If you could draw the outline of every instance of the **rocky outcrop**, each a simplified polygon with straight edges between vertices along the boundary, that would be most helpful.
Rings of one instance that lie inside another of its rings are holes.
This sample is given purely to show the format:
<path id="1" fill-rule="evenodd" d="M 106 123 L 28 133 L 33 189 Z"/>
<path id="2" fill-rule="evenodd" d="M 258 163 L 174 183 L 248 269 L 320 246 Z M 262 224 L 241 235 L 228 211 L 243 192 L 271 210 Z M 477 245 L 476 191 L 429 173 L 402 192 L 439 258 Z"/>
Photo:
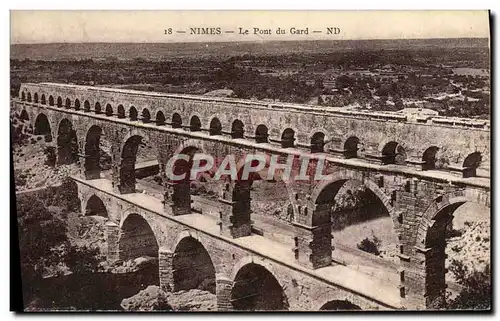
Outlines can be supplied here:
<path id="1" fill-rule="evenodd" d="M 160 290 L 158 286 L 152 285 L 141 291 L 135 295 L 129 298 L 123 299 L 121 305 L 124 310 L 131 311 L 212 311 L 216 311 L 216 295 L 206 291 L 195 289 L 187 291 L 181 291 L 173 293 L 167 292 Z"/>

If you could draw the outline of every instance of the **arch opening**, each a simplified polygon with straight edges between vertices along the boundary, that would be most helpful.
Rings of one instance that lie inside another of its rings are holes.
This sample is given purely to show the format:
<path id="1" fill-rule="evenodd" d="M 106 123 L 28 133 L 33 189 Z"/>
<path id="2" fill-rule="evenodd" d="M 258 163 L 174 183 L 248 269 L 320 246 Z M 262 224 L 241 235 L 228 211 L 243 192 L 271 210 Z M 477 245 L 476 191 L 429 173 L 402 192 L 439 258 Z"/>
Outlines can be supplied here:
<path id="1" fill-rule="evenodd" d="M 117 110 L 117 114 L 118 118 L 120 118 L 121 119 L 126 117 L 125 113 L 125 109 L 124 109 L 123 105 L 119 104 L 121 105 L 118 105 Z"/>
<path id="2" fill-rule="evenodd" d="M 84 112 L 90 112 L 90 108 L 91 108 L 90 106 L 90 102 L 87 100 L 85 100 L 84 103 Z"/>
<path id="3" fill-rule="evenodd" d="M 273 311 L 288 310 L 288 306 L 287 299 L 283 290 L 276 278 L 264 267 L 258 264 L 250 263 L 241 268 L 236 274 L 231 291 L 231 302 L 233 309 L 238 310 L 254 311 L 258 310 L 263 311 Z"/>
<path id="4" fill-rule="evenodd" d="M 193 180 L 191 180 L 191 171 L 193 163 L 193 158 L 195 154 L 200 152 L 199 148 L 192 146 L 186 146 L 179 154 L 187 155 L 189 159 L 177 159 L 173 165 L 172 172 L 176 175 L 184 175 L 183 179 L 177 181 L 171 182 L 173 188 L 173 192 L 171 196 L 171 201 L 173 204 L 174 215 L 179 215 L 186 214 L 191 212 L 191 194 L 194 194 L 202 186 L 196 186 L 203 176 L 202 172 Z M 201 164 L 202 167 L 205 164 Z"/>
<path id="5" fill-rule="evenodd" d="M 80 102 L 77 98 L 75 101 L 74 107 L 75 105 L 75 110 L 79 110 L 80 108 Z"/>
<path id="6" fill-rule="evenodd" d="M 28 92 L 27 97 L 28 102 L 32 102 L 32 97 L 30 92 Z"/>
<path id="7" fill-rule="evenodd" d="M 166 119 L 163 112 L 162 111 L 158 111 L 156 115 L 156 120 L 155 118 L 156 125 L 160 126 L 165 125 Z"/>
<path id="8" fill-rule="evenodd" d="M 369 253 L 373 263 L 366 270 L 366 272 L 395 284 L 400 282 L 398 271 L 401 264 L 399 258 L 400 251 L 399 240 L 394 221 L 389 210 L 384 204 L 385 199 L 383 192 L 377 190 L 372 186 L 355 179 L 346 178 L 331 182 L 322 189 L 315 201 L 317 210 L 313 211 L 311 221 L 312 226 L 330 225 L 333 238 L 333 249 L 332 256 L 334 260 L 342 260 L 348 267 L 358 265 L 356 257 L 363 259 Z M 344 256 L 345 251 L 350 253 L 351 257 Z"/>
<path id="9" fill-rule="evenodd" d="M 34 103 L 38 103 L 39 101 L 38 97 L 38 93 L 35 93 L 34 96 Z"/>
<path id="10" fill-rule="evenodd" d="M 26 122 L 29 121 L 29 117 L 27 112 L 24 108 L 21 112 L 20 117 L 21 120 Z"/>
<path id="11" fill-rule="evenodd" d="M 257 143 L 268 143 L 268 130 L 267 126 L 260 124 L 262 125 L 258 125 L 256 129 L 255 138 Z"/>
<path id="12" fill-rule="evenodd" d="M 178 113 L 174 113 L 172 117 L 172 125 L 171 123 L 172 128 L 182 128 L 182 121 L 181 117 Z"/>
<path id="13" fill-rule="evenodd" d="M 24 109 L 23 109 L 20 114 L 19 117 L 21 124 L 19 128 L 19 132 L 22 133 L 31 133 L 32 131 L 31 122 L 30 124 L 28 112 Z"/>
<path id="14" fill-rule="evenodd" d="M 158 256 L 159 247 L 154 232 L 146 220 L 141 216 L 137 214 L 129 214 L 123 223 L 121 230 L 119 244 L 119 252 L 120 260 L 125 261 L 141 257 L 148 257 L 156 259 Z"/>
<path id="15" fill-rule="evenodd" d="M 202 244 L 197 240 L 192 237 L 183 238 L 176 247 L 172 263 L 173 272 L 174 292 L 182 290 L 198 289 L 207 291 L 215 295 L 216 288 L 215 279 L 216 281 L 215 269 L 209 254 Z"/>
<path id="16" fill-rule="evenodd" d="M 385 165 L 391 164 L 402 165 L 406 165 L 406 152 L 402 145 L 401 145 L 393 140 L 385 145 L 382 151 L 382 163 Z"/>
<path id="17" fill-rule="evenodd" d="M 215 117 L 211 120 L 210 125 L 209 134 L 212 135 L 221 135 L 222 133 L 222 126 L 218 118 Z"/>
<path id="18" fill-rule="evenodd" d="M 105 115 L 108 116 L 113 116 L 114 112 L 113 113 L 113 109 L 111 105 L 111 104 L 108 103 L 105 108 Z"/>
<path id="19" fill-rule="evenodd" d="M 24 101 L 26 100 L 26 95 L 24 91 L 22 91 L 21 94 L 21 100 Z"/>
<path id="20" fill-rule="evenodd" d="M 350 158 L 356 158 L 358 157 L 359 143 L 360 143 L 359 139 L 355 136 L 352 136 L 348 138 L 344 144 L 344 157 L 349 159 Z"/>
<path id="21" fill-rule="evenodd" d="M 61 97 L 59 96 L 57 99 L 57 107 L 63 107 L 63 102 Z"/>
<path id="22" fill-rule="evenodd" d="M 192 132 L 201 131 L 201 122 L 198 116 L 192 116 L 190 122 L 190 131 Z"/>
<path id="23" fill-rule="evenodd" d="M 466 200 L 462 198 L 452 202 L 437 211 L 433 216 L 432 224 L 426 231 L 423 247 L 430 250 L 426 253 L 424 265 L 425 277 L 426 308 L 468 309 L 487 308 L 491 305 L 491 296 L 486 288 L 491 286 L 491 276 L 490 272 L 491 262 L 491 241 L 490 219 L 491 213 L 490 208 L 480 204 Z M 457 297 L 466 286 L 466 279 L 475 275 L 474 284 L 479 288 L 484 289 L 484 295 L 473 299 L 469 297 L 465 303 Z"/>
<path id="24" fill-rule="evenodd" d="M 469 154 L 465 159 L 463 163 L 463 176 L 464 178 L 477 176 L 477 170 L 480 165 L 481 165 L 482 157 L 480 152 L 476 152 Z"/>
<path id="25" fill-rule="evenodd" d="M 140 144 L 142 143 L 143 137 L 138 135 L 135 135 L 127 139 L 122 149 L 120 171 L 119 189 L 120 193 L 124 194 L 129 193 L 135 193 L 136 179 L 135 166 L 137 158 L 137 154 Z"/>
<path id="26" fill-rule="evenodd" d="M 99 102 L 96 102 L 95 105 L 94 110 L 96 114 L 100 114 L 102 112 L 102 108 Z"/>
<path id="27" fill-rule="evenodd" d="M 231 137 L 234 139 L 240 138 L 244 138 L 244 126 L 243 122 L 237 119 L 233 121 L 231 129 Z"/>
<path id="28" fill-rule="evenodd" d="M 46 99 L 45 94 L 42 94 L 41 97 L 41 104 L 45 105 L 46 103 Z"/>
<path id="29" fill-rule="evenodd" d="M 37 116 L 37 117 L 35 121 L 35 125 L 34 132 L 35 135 L 43 135 L 45 140 L 45 142 L 51 142 L 52 140 L 52 136 L 50 124 L 48 119 L 46 115 L 42 113 Z"/>
<path id="30" fill-rule="evenodd" d="M 100 217 L 108 218 L 108 213 L 106 208 L 102 200 L 94 194 L 88 200 L 86 205 L 85 214 L 87 216 L 102 216 Z"/>
<path id="31" fill-rule="evenodd" d="M 68 98 L 66 98 L 65 103 L 65 108 L 67 109 L 71 108 L 71 100 Z"/>
<path id="32" fill-rule="evenodd" d="M 78 147 L 76 131 L 73 128 L 72 124 L 69 120 L 65 118 L 60 122 L 58 131 L 57 142 L 57 150 L 58 154 L 57 161 L 59 165 L 62 165 L 74 163 L 78 161 Z"/>
<path id="33" fill-rule="evenodd" d="M 93 125 L 89 130 L 86 135 L 85 148 L 85 155 L 86 155 L 84 164 L 85 174 L 86 179 L 99 179 L 101 171 L 100 158 L 101 158 L 100 145 L 102 130 L 99 126 Z"/>
<path id="34" fill-rule="evenodd" d="M 50 95 L 49 98 L 49 104 L 50 106 L 54 106 L 54 99 L 52 95 Z"/>
<path id="35" fill-rule="evenodd" d="M 292 204 L 290 202 L 289 194 L 287 184 L 280 179 L 273 180 L 263 179 L 257 179 L 252 182 L 251 188 L 252 198 L 248 194 L 251 204 L 251 216 L 255 226 L 259 227 L 262 222 L 276 222 L 274 226 L 280 226 L 283 224 L 291 225 L 294 221 L 294 213 Z M 292 235 L 290 235 L 289 241 L 291 246 Z M 259 201 L 251 201 L 251 199 L 255 199 Z"/>
<path id="36" fill-rule="evenodd" d="M 316 132 L 311 138 L 310 146 L 311 150 L 311 153 L 319 153 L 324 152 L 325 141 L 325 137 L 324 133 L 320 132 Z"/>
<path id="37" fill-rule="evenodd" d="M 290 148 L 294 147 L 295 141 L 295 133 L 293 129 L 289 128 L 288 128 L 284 130 L 281 137 L 281 144 L 282 148 Z"/>
<path id="38" fill-rule="evenodd" d="M 439 148 L 435 146 L 430 146 L 432 147 L 427 148 L 424 153 L 422 157 L 423 164 L 422 165 L 422 169 L 425 170 L 432 170 L 436 169 L 436 160 L 437 162 L 436 156 L 439 150 Z"/>
<path id="39" fill-rule="evenodd" d="M 133 106 L 129 109 L 129 116 L 130 120 L 135 121 L 137 121 L 138 117 L 138 113 L 137 109 Z"/>
<path id="40" fill-rule="evenodd" d="M 158 257 L 159 253 L 159 246 L 152 228 L 146 220 L 141 216 L 134 213 L 127 216 L 121 227 L 118 245 L 119 260 L 125 262 L 133 260 L 140 263 L 138 266 L 139 270 L 134 273 L 134 277 L 140 280 L 139 284 L 132 284 L 132 286 L 141 286 L 130 294 L 136 293 L 150 285 L 160 285 Z"/>
<path id="41" fill-rule="evenodd" d="M 141 119 L 143 123 L 149 123 L 151 120 L 151 118 L 149 110 L 146 108 L 144 108 L 141 115 Z"/>

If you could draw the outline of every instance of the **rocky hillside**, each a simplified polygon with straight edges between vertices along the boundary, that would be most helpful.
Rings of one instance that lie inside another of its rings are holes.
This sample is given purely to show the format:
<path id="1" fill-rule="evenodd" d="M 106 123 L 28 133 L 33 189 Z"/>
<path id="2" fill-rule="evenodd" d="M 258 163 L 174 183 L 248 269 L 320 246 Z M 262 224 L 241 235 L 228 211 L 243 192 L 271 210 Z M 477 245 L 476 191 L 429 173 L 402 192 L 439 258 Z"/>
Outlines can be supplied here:
<path id="1" fill-rule="evenodd" d="M 490 220 L 482 220 L 472 223 L 467 223 L 461 236 L 454 237 L 449 239 L 446 252 L 448 256 L 446 263 L 448 267 L 452 260 L 457 260 L 462 262 L 471 270 L 475 270 L 482 271 L 488 263 L 490 265 L 491 258 L 490 245 L 491 247 Z M 446 277 L 453 279 L 453 275 L 449 272 Z"/>
<path id="2" fill-rule="evenodd" d="M 195 289 L 188 291 L 181 291 L 173 293 L 161 291 L 158 286 L 152 285 L 141 291 L 132 297 L 124 299 L 121 304 L 124 310 L 131 311 L 148 311 L 163 310 L 186 311 L 216 311 L 216 296 L 209 292 L 201 290 Z"/>

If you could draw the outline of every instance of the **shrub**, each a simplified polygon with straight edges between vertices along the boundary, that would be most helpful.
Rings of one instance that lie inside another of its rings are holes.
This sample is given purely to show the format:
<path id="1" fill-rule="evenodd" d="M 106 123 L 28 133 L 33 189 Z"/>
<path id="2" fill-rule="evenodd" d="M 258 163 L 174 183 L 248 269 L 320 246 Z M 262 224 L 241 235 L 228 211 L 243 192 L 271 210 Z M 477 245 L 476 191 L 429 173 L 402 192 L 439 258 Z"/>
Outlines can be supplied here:
<path id="1" fill-rule="evenodd" d="M 44 151 L 45 157 L 46 155 L 46 160 L 45 164 L 52 167 L 53 166 L 55 166 L 57 156 L 56 154 L 56 150 L 54 146 L 47 146 Z"/>
<path id="2" fill-rule="evenodd" d="M 381 241 L 375 236 L 373 236 L 372 239 L 367 238 L 363 239 L 360 243 L 357 244 L 357 248 L 363 251 L 376 255 L 380 255 L 380 251 L 379 248 L 381 244 Z"/>
<path id="3" fill-rule="evenodd" d="M 449 271 L 453 273 L 458 283 L 464 287 L 457 297 L 447 302 L 447 307 L 450 309 L 485 310 L 491 308 L 491 298 L 492 294 L 491 281 L 491 272 L 489 264 L 488 264 L 483 271 L 471 271 L 461 262 L 453 259 L 449 267 Z"/>
<path id="4" fill-rule="evenodd" d="M 451 223 L 447 225 L 445 231 L 445 237 L 446 239 L 455 237 L 459 237 L 463 235 L 463 230 L 459 229 L 459 230 L 453 228 L 453 226 Z"/>

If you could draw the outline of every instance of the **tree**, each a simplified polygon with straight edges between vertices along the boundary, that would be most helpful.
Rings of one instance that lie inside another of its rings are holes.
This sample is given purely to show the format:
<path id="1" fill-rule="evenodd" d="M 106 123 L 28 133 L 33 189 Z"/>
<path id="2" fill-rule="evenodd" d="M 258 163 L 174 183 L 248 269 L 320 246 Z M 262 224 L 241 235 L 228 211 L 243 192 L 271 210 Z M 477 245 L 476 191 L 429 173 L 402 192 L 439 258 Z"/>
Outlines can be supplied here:
<path id="1" fill-rule="evenodd" d="M 476 270 L 470 271 L 468 267 L 461 262 L 454 259 L 451 263 L 449 269 L 454 275 L 458 283 L 464 287 L 457 297 L 447 303 L 447 308 L 450 309 L 485 310 L 490 309 L 491 305 L 492 290 L 491 285 L 491 271 L 489 263 L 482 272 Z"/>
<path id="2" fill-rule="evenodd" d="M 89 248 L 85 246 L 81 247 L 71 244 L 67 234 L 67 228 L 65 222 L 52 213 L 43 202 L 32 197 L 19 195 L 16 203 L 17 207 L 21 272 L 23 283 L 23 295 L 26 302 L 30 301 L 33 296 L 38 292 L 37 287 L 41 282 L 44 272 L 48 269 L 55 270 L 56 274 L 62 272 L 59 268 L 53 269 L 63 264 L 74 273 L 81 273 L 96 272 L 99 264 L 100 254 L 98 249 Z M 65 197 L 65 193 L 53 197 L 63 200 Z"/>

